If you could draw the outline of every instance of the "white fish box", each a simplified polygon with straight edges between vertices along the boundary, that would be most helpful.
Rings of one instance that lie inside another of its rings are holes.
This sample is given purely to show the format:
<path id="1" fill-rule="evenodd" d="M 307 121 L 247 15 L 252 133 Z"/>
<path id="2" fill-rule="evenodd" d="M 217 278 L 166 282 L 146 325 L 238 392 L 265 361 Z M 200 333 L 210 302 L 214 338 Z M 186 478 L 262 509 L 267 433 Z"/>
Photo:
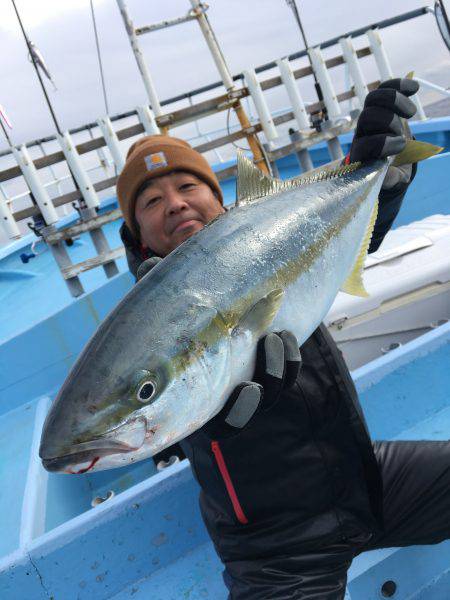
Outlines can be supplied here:
<path id="1" fill-rule="evenodd" d="M 350 369 L 355 369 L 403 344 L 450 319 L 450 215 L 435 215 L 388 232 L 378 251 L 368 256 L 365 264 L 364 281 L 369 298 L 360 298 L 340 292 L 324 321 L 343 354 Z"/>

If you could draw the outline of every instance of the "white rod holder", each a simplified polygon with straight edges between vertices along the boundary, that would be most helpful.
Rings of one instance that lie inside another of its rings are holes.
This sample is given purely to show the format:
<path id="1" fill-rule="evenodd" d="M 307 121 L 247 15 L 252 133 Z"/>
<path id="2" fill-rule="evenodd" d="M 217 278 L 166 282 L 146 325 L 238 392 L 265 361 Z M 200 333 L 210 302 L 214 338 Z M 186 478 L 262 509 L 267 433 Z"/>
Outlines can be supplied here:
<path id="1" fill-rule="evenodd" d="M 8 238 L 13 239 L 17 239 L 21 237 L 20 231 L 15 220 L 8 204 L 8 198 L 0 185 L 0 222 Z"/>
<path id="2" fill-rule="evenodd" d="M 78 185 L 83 198 L 84 198 L 87 208 L 95 208 L 99 206 L 99 200 L 92 183 L 91 182 L 86 171 L 83 166 L 79 155 L 68 131 L 66 131 L 62 135 L 57 133 L 57 137 L 68 164 Z"/>
<path id="3" fill-rule="evenodd" d="M 369 40 L 370 47 L 380 74 L 381 81 L 385 81 L 393 78 L 393 72 L 391 67 L 378 29 L 371 29 L 366 32 L 366 34 Z"/>
<path id="4" fill-rule="evenodd" d="M 307 112 L 290 64 L 287 58 L 276 60 L 277 65 L 279 69 L 282 81 L 286 89 L 294 114 L 297 124 L 299 130 L 310 129 L 310 120 Z"/>
<path id="5" fill-rule="evenodd" d="M 123 19 L 126 31 L 128 35 L 129 39 L 147 94 L 150 103 L 153 111 L 156 116 L 161 116 L 163 113 L 156 91 L 154 84 L 139 45 L 134 25 L 130 17 L 124 0 L 116 0 Z"/>
<path id="6" fill-rule="evenodd" d="M 380 33 L 378 29 L 369 29 L 366 33 L 369 40 L 371 49 L 375 59 L 378 69 L 380 73 L 381 81 L 385 81 L 393 78 L 394 76 L 382 40 Z M 417 94 L 415 94 L 411 99 L 415 104 L 417 108 L 417 115 L 420 120 L 426 120 L 427 118 Z"/>
<path id="7" fill-rule="evenodd" d="M 268 142 L 272 141 L 278 137 L 278 134 L 268 107 L 262 92 L 261 86 L 258 81 L 254 70 L 244 70 L 243 72 L 247 87 L 248 87 L 258 115 L 263 131 Z"/>
<path id="8" fill-rule="evenodd" d="M 97 119 L 98 125 L 101 131 L 107 145 L 110 151 L 115 164 L 117 168 L 118 172 L 121 172 L 125 164 L 125 159 L 121 149 L 117 135 L 113 128 L 110 118 L 107 116 Z"/>
<path id="9" fill-rule="evenodd" d="M 363 107 L 365 98 L 368 93 L 368 88 L 365 82 L 355 48 L 354 47 L 350 37 L 344 37 L 339 40 L 344 58 L 349 70 L 350 76 L 354 84 L 355 92 L 360 104 L 361 108 Z"/>
<path id="10" fill-rule="evenodd" d="M 324 58 L 319 47 L 314 48 L 309 48 L 308 51 L 314 71 L 321 88 L 325 104 L 330 120 L 331 120 L 341 117 L 341 109 L 328 71 L 326 67 Z"/>
<path id="11" fill-rule="evenodd" d="M 33 195 L 46 224 L 51 225 L 55 223 L 59 220 L 56 210 L 44 186 L 39 178 L 37 170 L 25 145 L 24 144 L 19 147 L 12 147 L 12 151 L 21 170 L 24 178 L 29 188 Z"/>
<path id="12" fill-rule="evenodd" d="M 153 114 L 149 107 L 146 105 L 141 106 L 137 106 L 136 109 L 139 119 L 142 124 L 147 135 L 151 135 L 160 134 L 160 130 L 157 124 Z"/>

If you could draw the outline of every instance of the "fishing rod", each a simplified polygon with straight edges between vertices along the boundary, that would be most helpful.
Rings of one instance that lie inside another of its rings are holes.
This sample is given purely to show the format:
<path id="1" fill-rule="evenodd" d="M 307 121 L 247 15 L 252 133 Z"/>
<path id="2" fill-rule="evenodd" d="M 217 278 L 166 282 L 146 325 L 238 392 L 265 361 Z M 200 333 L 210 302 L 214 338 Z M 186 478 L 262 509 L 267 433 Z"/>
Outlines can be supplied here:
<path id="1" fill-rule="evenodd" d="M 51 103 L 49 98 L 37 64 L 36 59 L 35 53 L 33 50 L 32 44 L 27 35 L 25 30 L 19 13 L 16 5 L 15 0 L 11 0 L 13 6 L 25 41 L 30 54 L 31 59 L 37 75 L 44 95 L 50 112 L 56 129 L 59 135 L 63 135 L 61 130 L 57 119 Z"/>
<path id="2" fill-rule="evenodd" d="M 61 129 L 57 118 L 49 97 L 44 83 L 40 73 L 36 59 L 36 55 L 33 50 L 33 46 L 26 32 L 21 18 L 16 5 L 15 0 L 11 0 L 15 12 L 24 38 L 31 57 L 32 62 L 36 73 L 49 110 L 55 127 L 58 134 L 63 138 L 63 133 Z M 68 162 L 67 163 L 67 167 L 76 190 L 81 191 Z M 79 201 L 80 208 L 82 208 L 85 203 L 82 195 Z M 78 211 L 78 207 L 76 207 Z"/>
<path id="3" fill-rule="evenodd" d="M 287 5 L 292 9 L 293 13 L 301 34 L 311 68 L 314 81 L 314 85 L 318 99 L 322 106 L 322 109 L 310 115 L 311 117 L 312 123 L 316 130 L 320 132 L 322 120 L 327 121 L 328 119 L 327 109 L 323 101 L 323 95 L 320 84 L 317 79 L 308 50 L 310 46 L 307 41 L 305 32 L 302 23 L 296 2 L 296 0 L 286 0 Z M 313 115 L 317 115 L 316 119 Z"/>

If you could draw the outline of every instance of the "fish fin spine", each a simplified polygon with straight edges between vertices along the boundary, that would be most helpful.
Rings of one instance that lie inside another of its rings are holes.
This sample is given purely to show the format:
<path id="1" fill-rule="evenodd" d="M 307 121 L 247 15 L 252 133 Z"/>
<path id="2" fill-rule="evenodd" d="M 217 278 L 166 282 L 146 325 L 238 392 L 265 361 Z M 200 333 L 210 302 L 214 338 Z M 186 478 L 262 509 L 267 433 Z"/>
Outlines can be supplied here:
<path id="1" fill-rule="evenodd" d="M 352 172 L 358 169 L 362 164 L 358 162 L 347 165 L 342 165 L 340 160 L 337 166 L 321 168 L 310 173 L 288 180 L 280 180 L 269 176 L 261 172 L 247 156 L 239 149 L 237 155 L 236 206 L 238 207 L 254 201 L 260 198 L 297 188 L 317 182 L 336 178 Z"/>
<path id="2" fill-rule="evenodd" d="M 265 174 L 251 161 L 240 149 L 237 154 L 237 179 L 236 184 L 237 188 L 236 201 L 236 206 L 241 206 L 249 203 L 262 197 L 278 193 L 294 187 L 289 181 L 284 181 L 273 178 Z"/>

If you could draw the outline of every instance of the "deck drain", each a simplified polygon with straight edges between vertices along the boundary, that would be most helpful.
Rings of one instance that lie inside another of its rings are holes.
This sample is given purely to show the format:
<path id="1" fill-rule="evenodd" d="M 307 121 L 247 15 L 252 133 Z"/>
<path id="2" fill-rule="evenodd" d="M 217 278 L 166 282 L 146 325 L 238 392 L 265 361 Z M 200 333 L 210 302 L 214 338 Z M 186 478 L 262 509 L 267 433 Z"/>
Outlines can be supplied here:
<path id="1" fill-rule="evenodd" d="M 393 342 L 386 347 L 382 347 L 381 350 L 382 354 L 387 354 L 387 353 L 400 347 L 401 347 L 402 344 L 399 342 Z"/>
<path id="2" fill-rule="evenodd" d="M 94 507 L 114 497 L 114 491 L 110 490 L 111 491 L 108 491 L 106 496 L 104 497 L 99 496 L 94 498 L 91 502 L 91 506 Z"/>
<path id="3" fill-rule="evenodd" d="M 381 588 L 381 593 L 383 597 L 385 597 L 390 598 L 394 596 L 397 590 L 397 585 L 393 580 L 389 580 L 385 582 L 384 582 Z"/>
<path id="4" fill-rule="evenodd" d="M 157 464 L 157 471 L 161 471 L 179 462 L 180 462 L 180 460 L 178 456 L 174 455 L 170 457 L 168 461 L 160 460 Z"/>

